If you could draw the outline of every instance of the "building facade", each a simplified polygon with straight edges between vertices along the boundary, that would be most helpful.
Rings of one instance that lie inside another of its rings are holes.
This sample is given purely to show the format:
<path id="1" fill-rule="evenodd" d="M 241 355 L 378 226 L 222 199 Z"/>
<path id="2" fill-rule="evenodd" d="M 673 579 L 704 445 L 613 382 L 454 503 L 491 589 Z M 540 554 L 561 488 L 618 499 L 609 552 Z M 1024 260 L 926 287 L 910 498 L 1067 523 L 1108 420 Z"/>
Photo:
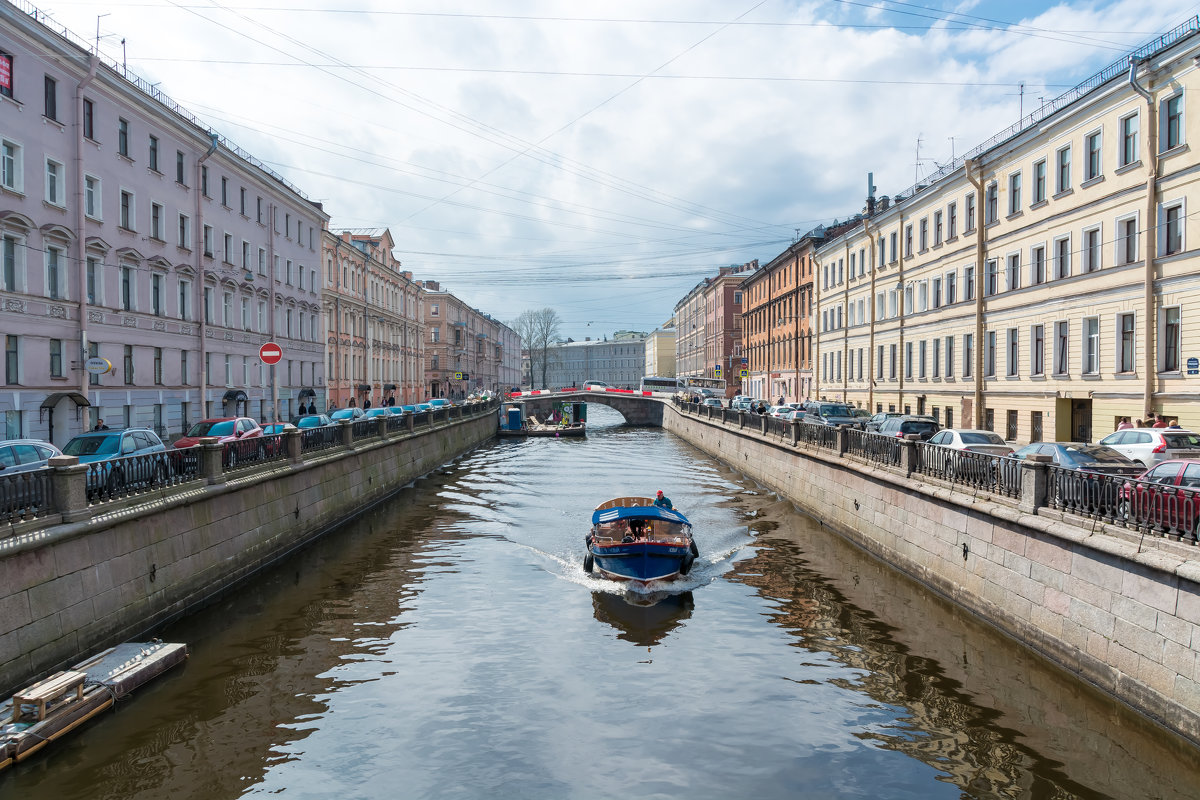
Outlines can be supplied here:
<path id="1" fill-rule="evenodd" d="M 743 325 L 746 339 L 747 375 L 743 382 L 745 393 L 754 398 L 783 398 L 790 402 L 803 401 L 812 397 L 812 361 L 813 339 L 810 321 L 813 305 L 814 254 L 816 246 L 823 241 L 825 228 L 819 227 L 791 245 L 762 268 L 743 280 L 740 286 L 743 293 Z"/>
<path id="2" fill-rule="evenodd" d="M 328 217 L 282 178 L 205 127 L 148 84 L 95 57 L 84 44 L 51 31 L 27 15 L 11 8 L 0 34 L 0 322 L 5 348 L 5 381 L 0 397 L 5 437 L 30 436 L 61 444 L 103 418 L 109 426 L 152 426 L 168 441 L 205 416 L 245 413 L 266 420 L 290 417 L 301 401 L 324 393 L 324 350 L 319 277 L 321 234 Z M 279 344 L 284 356 L 274 368 L 261 363 L 258 349 L 269 340 Z"/>
<path id="3" fill-rule="evenodd" d="M 720 267 L 716 276 L 706 278 L 696 285 L 674 307 L 676 323 L 676 369 L 678 378 L 702 378 L 725 380 L 729 397 L 736 393 L 741 384 L 740 374 L 743 366 L 742 339 L 742 293 L 739 285 L 748 274 L 759 268 L 755 260 L 745 264 Z"/>
<path id="4" fill-rule="evenodd" d="M 1196 253 L 1199 231 L 1187 209 L 1197 191 L 1197 155 L 1188 146 L 1200 136 L 1200 116 L 1186 107 L 1185 94 L 1200 85 L 1200 20 L 1195 19 L 1116 63 L 890 203 L 870 208 L 865 222 L 826 243 L 818 252 L 819 272 L 836 266 L 833 280 L 819 287 L 819 393 L 867 408 L 933 414 L 945 425 L 990 428 L 1011 441 L 1093 441 L 1111 432 L 1122 417 L 1144 418 L 1159 412 L 1189 427 L 1200 425 L 1198 338 L 1189 321 L 1200 297 Z"/>
<path id="5" fill-rule="evenodd" d="M 427 280 L 420 283 L 425 291 L 424 317 L 426 330 L 425 386 L 429 397 L 458 400 L 478 392 L 500 393 L 520 384 L 520 339 L 512 329 L 490 316 L 470 306 L 441 287 L 438 282 Z"/>
<path id="6" fill-rule="evenodd" d="M 617 331 L 611 339 L 587 340 L 580 342 L 570 341 L 551 347 L 547 375 L 548 386 L 552 388 L 567 387 L 582 387 L 590 381 L 602 382 L 616 388 L 638 389 L 645 372 L 645 332 Z"/>
<path id="7" fill-rule="evenodd" d="M 392 254 L 395 244 L 388 229 L 373 231 L 343 231 L 337 235 L 327 232 L 324 237 L 325 285 L 324 303 L 327 351 L 328 399 L 329 407 L 364 406 L 368 401 L 374 405 L 401 405 L 417 403 L 424 397 L 424 350 L 423 289 Z"/>
<path id="8" fill-rule="evenodd" d="M 672 320 L 665 326 L 647 334 L 644 345 L 645 351 L 644 374 L 648 376 L 667 377 L 676 377 L 676 332 Z"/>

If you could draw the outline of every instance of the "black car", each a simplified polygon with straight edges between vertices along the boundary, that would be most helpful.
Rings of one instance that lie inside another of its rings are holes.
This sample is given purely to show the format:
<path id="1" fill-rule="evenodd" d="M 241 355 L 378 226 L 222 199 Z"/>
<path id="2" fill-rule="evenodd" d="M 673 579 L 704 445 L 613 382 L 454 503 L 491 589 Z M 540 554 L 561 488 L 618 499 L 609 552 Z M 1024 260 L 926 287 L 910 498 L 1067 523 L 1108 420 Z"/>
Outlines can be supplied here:
<path id="1" fill-rule="evenodd" d="M 1043 455 L 1050 456 L 1054 465 L 1067 469 L 1135 477 L 1141 474 L 1145 469 L 1144 465 L 1131 459 L 1107 445 L 1075 442 L 1040 442 L 1030 444 L 1018 450 L 1013 454 L 1014 458 L 1022 459 L 1027 455 Z"/>
<path id="2" fill-rule="evenodd" d="M 853 410 L 843 403 L 829 402 L 809 402 L 805 404 L 803 422 L 831 426 L 843 426 L 858 428 L 864 427 L 862 419 L 855 416 Z"/>
<path id="3" fill-rule="evenodd" d="M 918 435 L 922 441 L 927 441 L 936 433 L 941 430 L 940 425 L 934 418 L 926 416 L 903 415 L 901 416 L 892 416 L 881 423 L 877 431 L 882 434 L 901 438 L 908 435 Z"/>
<path id="4" fill-rule="evenodd" d="M 879 431 L 880 427 L 886 420 L 899 417 L 906 416 L 903 412 L 881 412 L 875 414 L 866 420 L 865 426 L 867 431 Z"/>

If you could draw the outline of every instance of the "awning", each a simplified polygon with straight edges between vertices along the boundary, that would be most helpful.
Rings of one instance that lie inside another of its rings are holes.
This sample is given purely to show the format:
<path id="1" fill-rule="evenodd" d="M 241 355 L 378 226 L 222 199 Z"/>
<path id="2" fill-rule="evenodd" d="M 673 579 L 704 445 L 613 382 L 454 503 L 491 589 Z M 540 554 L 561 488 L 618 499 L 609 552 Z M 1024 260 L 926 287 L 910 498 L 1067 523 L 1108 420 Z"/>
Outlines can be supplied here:
<path id="1" fill-rule="evenodd" d="M 684 515 L 678 511 L 656 506 L 628 506 L 594 510 L 592 517 L 592 524 L 598 524 L 612 522 L 622 519 L 656 519 L 685 524 L 690 524 Z"/>
<path id="2" fill-rule="evenodd" d="M 300 390 L 298 395 L 298 399 L 304 399 L 310 397 L 315 397 L 315 391 L 311 388 L 304 388 Z"/>
<path id="3" fill-rule="evenodd" d="M 357 391 L 362 392 L 370 392 L 372 387 L 368 384 L 359 384 L 357 387 Z"/>
<path id="4" fill-rule="evenodd" d="M 68 398 L 72 400 L 76 407 L 89 407 L 90 403 L 86 397 L 78 392 L 56 392 L 47 396 L 40 407 L 44 409 L 52 409 L 63 399 Z"/>
<path id="5" fill-rule="evenodd" d="M 384 391 L 395 391 L 397 388 L 396 384 L 388 383 L 383 386 Z"/>
<path id="6" fill-rule="evenodd" d="M 234 389 L 226 391 L 223 397 L 223 402 L 228 403 L 245 402 L 249 399 L 244 391 Z"/>

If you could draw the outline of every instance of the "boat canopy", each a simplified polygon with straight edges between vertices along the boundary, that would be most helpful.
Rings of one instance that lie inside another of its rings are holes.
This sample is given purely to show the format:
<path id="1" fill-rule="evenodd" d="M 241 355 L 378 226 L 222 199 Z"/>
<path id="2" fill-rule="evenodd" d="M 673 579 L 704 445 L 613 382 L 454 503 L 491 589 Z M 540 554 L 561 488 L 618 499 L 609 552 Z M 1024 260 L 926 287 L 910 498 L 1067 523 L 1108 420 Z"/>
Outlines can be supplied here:
<path id="1" fill-rule="evenodd" d="M 623 519 L 657 519 L 687 525 L 691 525 L 686 517 L 678 511 L 662 507 L 649 505 L 645 506 L 623 506 L 599 509 L 593 511 L 592 524 L 610 523 Z"/>

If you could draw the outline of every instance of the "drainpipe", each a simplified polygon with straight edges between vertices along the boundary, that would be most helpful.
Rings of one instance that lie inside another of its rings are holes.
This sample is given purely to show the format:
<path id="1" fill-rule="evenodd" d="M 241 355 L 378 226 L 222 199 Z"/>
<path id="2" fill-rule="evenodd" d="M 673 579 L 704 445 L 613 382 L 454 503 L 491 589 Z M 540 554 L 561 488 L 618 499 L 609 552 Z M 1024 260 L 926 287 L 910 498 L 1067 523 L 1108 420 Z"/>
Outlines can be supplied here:
<path id="1" fill-rule="evenodd" d="M 873 373 L 876 366 L 875 345 L 875 332 L 876 328 L 875 303 L 876 273 L 881 265 L 876 263 L 878 249 L 877 245 L 880 234 L 878 230 L 872 231 L 869 220 L 864 220 L 864 230 L 871 245 L 870 293 L 867 303 L 870 315 L 868 358 L 869 363 L 868 376 L 868 409 L 874 414 L 874 392 L 877 376 Z"/>
<path id="2" fill-rule="evenodd" d="M 83 164 L 84 135 L 83 130 L 83 93 L 94 79 L 100 63 L 97 55 L 91 54 L 89 60 L 87 75 L 77 85 L 74 101 L 75 109 L 75 174 L 77 179 L 75 205 L 76 229 L 75 247 L 77 272 L 80 287 L 78 307 L 80 343 L 79 365 L 80 375 L 79 391 L 81 395 L 87 397 L 89 384 L 87 371 L 83 367 L 88 357 L 88 309 L 84 205 L 85 183 Z M 51 408 L 51 424 L 53 419 Z"/>
<path id="3" fill-rule="evenodd" d="M 276 206 L 272 202 L 268 207 L 268 264 L 269 304 L 270 312 L 269 317 L 270 341 L 276 341 L 276 270 L 275 266 Z M 273 420 L 279 420 L 278 391 L 278 364 L 272 364 L 270 368 L 271 394 Z"/>
<path id="4" fill-rule="evenodd" d="M 973 427 L 982 429 L 984 416 L 983 363 L 984 339 L 984 304 L 983 289 L 986 249 L 982 214 L 983 208 L 977 205 L 976 237 L 975 300 L 975 347 L 973 372 L 974 376 L 974 420 Z M 978 198 L 983 198 L 982 169 L 980 159 L 976 158 L 967 160 L 965 166 L 966 176 L 974 188 Z"/>
<path id="5" fill-rule="evenodd" d="M 848 357 L 849 349 L 848 335 L 849 331 L 849 289 L 850 277 L 847 273 L 843 289 L 843 301 L 846 313 L 844 318 L 843 335 L 843 357 L 844 367 L 842 387 L 842 402 L 847 402 L 848 386 L 850 380 L 849 369 L 850 365 Z M 844 262 L 849 270 L 850 258 L 849 260 L 850 251 L 848 239 L 844 238 Z"/>
<path id="6" fill-rule="evenodd" d="M 903 243 L 904 237 L 905 214 L 901 212 L 899 219 L 899 237 L 902 242 L 897 259 L 898 268 L 897 277 L 898 306 L 899 318 L 898 371 L 898 383 L 897 410 L 902 413 L 904 408 L 903 404 L 905 371 L 911 365 L 906 363 L 904 346 L 905 298 L 904 273 L 906 244 Z"/>
<path id="7" fill-rule="evenodd" d="M 1156 369 L 1155 302 L 1154 294 L 1157 254 L 1157 181 L 1159 168 L 1157 126 L 1157 109 L 1152 94 L 1137 82 L 1137 62 L 1131 57 L 1128 80 L 1130 87 L 1146 100 L 1147 113 L 1146 158 L 1146 191 L 1145 252 L 1143 278 L 1143 328 L 1142 339 L 1145 343 L 1143 368 L 1144 378 L 1143 392 L 1144 396 L 1143 408 L 1148 413 L 1152 411 Z"/>
<path id="8" fill-rule="evenodd" d="M 200 328 L 200 374 L 199 419 L 207 418 L 208 366 L 208 351 L 207 308 L 204 304 L 204 295 L 207 271 L 204 267 L 202 194 L 201 176 L 203 163 L 218 149 L 219 139 L 217 133 L 210 133 L 210 146 L 204 155 L 197 159 L 194 170 L 195 210 L 195 223 L 194 234 L 198 301 L 196 306 L 199 310 Z M 214 291 L 214 314 L 216 297 Z"/>

